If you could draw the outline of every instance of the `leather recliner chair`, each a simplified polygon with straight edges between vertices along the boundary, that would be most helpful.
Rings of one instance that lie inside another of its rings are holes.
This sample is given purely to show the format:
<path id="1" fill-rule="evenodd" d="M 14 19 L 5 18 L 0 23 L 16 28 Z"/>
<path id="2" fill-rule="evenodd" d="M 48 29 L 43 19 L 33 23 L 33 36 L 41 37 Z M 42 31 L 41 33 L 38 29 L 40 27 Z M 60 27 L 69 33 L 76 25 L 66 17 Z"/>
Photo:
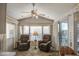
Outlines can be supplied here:
<path id="1" fill-rule="evenodd" d="M 60 54 L 61 56 L 70 55 L 76 55 L 75 51 L 71 48 L 66 46 L 64 46 L 60 48 Z"/>
<path id="2" fill-rule="evenodd" d="M 42 41 L 38 41 L 38 46 L 41 51 L 48 52 L 50 51 L 51 43 L 52 43 L 51 39 L 51 35 L 45 35 L 44 34 L 43 39 Z"/>
<path id="3" fill-rule="evenodd" d="M 17 43 L 17 49 L 21 51 L 28 50 L 30 48 L 30 44 L 29 35 L 21 35 L 21 36 L 18 42 Z"/>

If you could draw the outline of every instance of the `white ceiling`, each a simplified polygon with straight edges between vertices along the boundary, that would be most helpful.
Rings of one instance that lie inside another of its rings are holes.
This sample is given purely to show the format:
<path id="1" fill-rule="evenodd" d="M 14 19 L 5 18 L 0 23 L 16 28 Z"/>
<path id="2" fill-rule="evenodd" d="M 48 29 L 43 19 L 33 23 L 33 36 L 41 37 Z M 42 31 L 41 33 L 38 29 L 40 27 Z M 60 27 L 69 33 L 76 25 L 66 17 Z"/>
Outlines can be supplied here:
<path id="1" fill-rule="evenodd" d="M 59 17 L 67 12 L 77 5 L 76 3 L 36 3 L 35 6 L 36 9 L 38 10 L 39 14 L 45 14 L 44 18 L 45 17 L 52 19 L 57 19 L 55 18 Z M 7 16 L 8 16 L 18 19 L 25 18 L 31 16 L 31 14 L 30 13 L 22 13 L 24 12 L 28 12 L 29 11 L 30 12 L 32 9 L 33 8 L 31 3 L 8 3 L 7 6 Z"/>

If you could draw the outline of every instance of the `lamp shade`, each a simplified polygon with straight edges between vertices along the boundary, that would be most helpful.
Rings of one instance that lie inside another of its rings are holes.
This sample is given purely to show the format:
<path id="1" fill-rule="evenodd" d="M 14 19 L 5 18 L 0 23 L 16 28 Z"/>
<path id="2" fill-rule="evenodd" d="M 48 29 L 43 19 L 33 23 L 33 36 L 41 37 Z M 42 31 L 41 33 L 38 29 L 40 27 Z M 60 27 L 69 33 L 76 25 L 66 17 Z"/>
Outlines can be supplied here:
<path id="1" fill-rule="evenodd" d="M 38 34 L 38 32 L 33 32 L 33 35 L 37 36 Z"/>

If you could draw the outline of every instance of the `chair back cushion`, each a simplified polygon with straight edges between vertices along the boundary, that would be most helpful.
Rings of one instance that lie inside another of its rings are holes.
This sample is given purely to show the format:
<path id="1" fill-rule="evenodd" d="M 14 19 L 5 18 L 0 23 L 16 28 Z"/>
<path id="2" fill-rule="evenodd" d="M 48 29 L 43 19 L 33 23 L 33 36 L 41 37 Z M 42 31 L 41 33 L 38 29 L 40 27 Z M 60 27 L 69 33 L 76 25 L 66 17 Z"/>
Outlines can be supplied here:
<path id="1" fill-rule="evenodd" d="M 29 35 L 21 35 L 20 39 L 22 43 L 23 42 L 27 42 L 29 39 Z"/>
<path id="2" fill-rule="evenodd" d="M 43 37 L 43 41 L 46 42 L 50 41 L 51 39 L 51 35 L 44 35 Z"/>

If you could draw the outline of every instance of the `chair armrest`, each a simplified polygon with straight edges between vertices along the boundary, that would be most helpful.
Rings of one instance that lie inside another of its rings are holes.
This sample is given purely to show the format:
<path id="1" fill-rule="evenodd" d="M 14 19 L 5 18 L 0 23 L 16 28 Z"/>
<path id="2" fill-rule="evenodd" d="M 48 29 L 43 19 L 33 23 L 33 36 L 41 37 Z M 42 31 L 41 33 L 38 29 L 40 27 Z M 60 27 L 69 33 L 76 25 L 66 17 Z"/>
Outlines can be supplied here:
<path id="1" fill-rule="evenodd" d="M 43 41 L 38 41 L 38 44 L 43 43 Z"/>
<path id="2" fill-rule="evenodd" d="M 47 45 L 52 42 L 50 41 L 46 42 L 48 43 L 42 43 L 39 45 Z"/>
<path id="3" fill-rule="evenodd" d="M 29 40 L 25 43 L 30 43 L 30 40 Z"/>
<path id="4" fill-rule="evenodd" d="M 51 43 L 51 41 L 48 41 L 47 44 Z"/>
<path id="5" fill-rule="evenodd" d="M 41 43 L 40 46 L 43 45 L 48 45 L 45 43 Z"/>

